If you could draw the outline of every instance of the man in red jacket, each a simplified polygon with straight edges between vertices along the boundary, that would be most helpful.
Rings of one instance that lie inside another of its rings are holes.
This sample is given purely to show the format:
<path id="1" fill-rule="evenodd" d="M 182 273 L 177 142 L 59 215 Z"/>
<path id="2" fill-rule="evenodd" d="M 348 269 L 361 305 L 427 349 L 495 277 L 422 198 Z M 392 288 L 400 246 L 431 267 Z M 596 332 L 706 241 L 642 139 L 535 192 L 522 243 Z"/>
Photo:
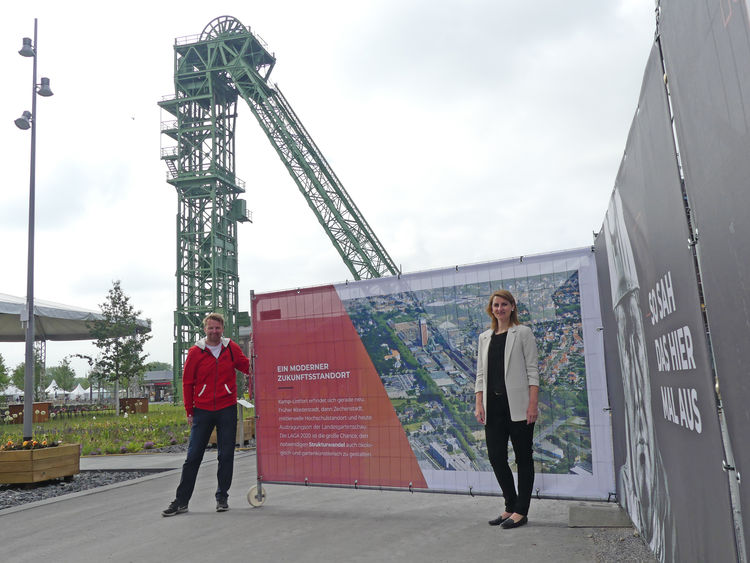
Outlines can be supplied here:
<path id="1" fill-rule="evenodd" d="M 191 432 L 187 455 L 174 501 L 162 512 L 162 516 L 171 516 L 186 512 L 193 492 L 198 471 L 212 431 L 216 427 L 218 455 L 216 502 L 216 512 L 228 511 L 228 492 L 232 480 L 237 421 L 237 394 L 235 369 L 247 375 L 249 371 L 249 360 L 238 345 L 223 336 L 224 317 L 217 313 L 211 313 L 202 321 L 206 336 L 189 349 L 183 372 L 183 399 Z"/>

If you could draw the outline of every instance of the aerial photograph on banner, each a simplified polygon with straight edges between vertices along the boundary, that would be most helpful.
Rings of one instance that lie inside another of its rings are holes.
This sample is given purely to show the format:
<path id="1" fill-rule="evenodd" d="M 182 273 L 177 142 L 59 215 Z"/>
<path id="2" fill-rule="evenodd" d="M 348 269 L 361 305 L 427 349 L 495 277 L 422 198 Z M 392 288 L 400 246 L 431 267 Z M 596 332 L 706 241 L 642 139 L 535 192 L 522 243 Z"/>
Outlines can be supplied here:
<path id="1" fill-rule="evenodd" d="M 592 456 L 578 269 L 543 274 L 447 286 L 341 300 L 378 373 L 423 470 L 492 471 L 487 455 L 483 428 L 474 418 L 474 391 L 477 337 L 489 324 L 485 309 L 490 291 L 503 287 L 517 296 L 520 321 L 533 329 L 540 350 L 540 417 L 537 423 L 534 448 L 539 471 L 554 474 L 592 474 Z M 435 281 L 442 282 L 445 278 L 440 274 Z"/>

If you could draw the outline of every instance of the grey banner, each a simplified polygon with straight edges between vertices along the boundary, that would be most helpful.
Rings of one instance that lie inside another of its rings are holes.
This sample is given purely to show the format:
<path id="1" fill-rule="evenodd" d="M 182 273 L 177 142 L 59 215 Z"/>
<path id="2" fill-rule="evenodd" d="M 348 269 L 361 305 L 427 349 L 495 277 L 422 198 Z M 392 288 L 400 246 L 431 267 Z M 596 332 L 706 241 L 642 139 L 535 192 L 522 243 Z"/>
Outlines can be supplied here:
<path id="1" fill-rule="evenodd" d="M 655 46 L 648 61 L 638 106 L 604 224 L 596 243 L 610 397 L 612 408 L 618 498 L 661 561 L 728 561 L 736 558 L 727 483 L 722 467 L 721 441 L 713 394 L 709 355 L 704 333 L 694 265 L 689 245 L 687 226 L 662 75 L 660 53 Z"/>
<path id="2" fill-rule="evenodd" d="M 674 108 L 677 132 L 685 171 L 685 181 L 688 200 L 694 212 L 694 223 L 699 232 L 698 249 L 718 381 L 737 468 L 740 474 L 750 475 L 750 450 L 747 446 L 747 430 L 750 425 L 750 378 L 747 373 L 750 360 L 750 227 L 748 216 L 750 209 L 750 35 L 746 2 L 733 0 L 711 1 L 681 0 L 662 3 L 662 43 Z M 750 488 L 740 487 L 741 506 L 745 512 L 743 530 L 746 538 L 750 538 Z"/>

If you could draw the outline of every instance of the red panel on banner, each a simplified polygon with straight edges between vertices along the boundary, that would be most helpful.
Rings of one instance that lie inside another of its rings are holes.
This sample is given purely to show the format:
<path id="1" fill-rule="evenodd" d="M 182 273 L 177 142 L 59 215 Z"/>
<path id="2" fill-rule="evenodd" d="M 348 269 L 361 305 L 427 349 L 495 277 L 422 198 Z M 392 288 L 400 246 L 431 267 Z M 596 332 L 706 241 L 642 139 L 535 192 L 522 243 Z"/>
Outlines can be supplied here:
<path id="1" fill-rule="evenodd" d="M 400 422 L 374 366 L 333 286 L 321 287 L 256 296 L 253 306 L 253 330 L 256 354 L 255 365 L 259 476 L 266 481 L 350 485 L 427 488 L 426 482 Z"/>

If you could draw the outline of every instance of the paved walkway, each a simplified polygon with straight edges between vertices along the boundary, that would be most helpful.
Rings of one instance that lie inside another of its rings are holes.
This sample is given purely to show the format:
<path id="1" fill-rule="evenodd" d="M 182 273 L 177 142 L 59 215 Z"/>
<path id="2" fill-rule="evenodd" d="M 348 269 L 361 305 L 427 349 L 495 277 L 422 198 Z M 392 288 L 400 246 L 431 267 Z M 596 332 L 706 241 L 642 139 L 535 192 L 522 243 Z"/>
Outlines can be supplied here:
<path id="1" fill-rule="evenodd" d="M 568 528 L 569 507 L 581 505 L 575 501 L 533 500 L 529 524 L 514 531 L 488 527 L 487 520 L 497 515 L 501 505 L 500 498 L 297 486 L 269 485 L 263 488 L 268 495 L 262 508 L 252 508 L 245 495 L 256 482 L 256 461 L 254 452 L 238 452 L 228 512 L 216 514 L 214 499 L 216 460 L 214 451 L 208 450 L 188 513 L 164 519 L 159 513 L 172 500 L 185 454 L 143 454 L 81 458 L 81 469 L 170 469 L 164 472 L 131 481 L 0 511 L 4 561 L 106 562 L 144 562 L 216 560 L 226 562 L 250 560 L 257 562 L 364 562 L 405 561 L 409 563 L 469 561 L 580 562 L 595 561 L 595 547 L 590 528 Z"/>

